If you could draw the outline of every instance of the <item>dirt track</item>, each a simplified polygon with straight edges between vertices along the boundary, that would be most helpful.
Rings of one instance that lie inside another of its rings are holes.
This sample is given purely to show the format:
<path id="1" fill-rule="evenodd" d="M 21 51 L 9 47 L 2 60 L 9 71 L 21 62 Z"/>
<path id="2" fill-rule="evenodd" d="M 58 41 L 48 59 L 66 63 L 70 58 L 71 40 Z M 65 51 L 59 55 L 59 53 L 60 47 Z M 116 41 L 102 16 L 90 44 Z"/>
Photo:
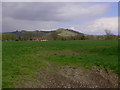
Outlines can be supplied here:
<path id="1" fill-rule="evenodd" d="M 86 70 L 81 68 L 76 68 L 68 66 L 59 67 L 55 66 L 52 64 L 46 61 L 43 62 L 48 64 L 48 66 L 44 68 L 43 67 L 41 74 L 40 72 L 36 72 L 35 74 L 36 78 L 35 77 L 32 81 L 28 81 L 24 83 L 20 82 L 17 83 L 17 87 L 28 88 L 117 88 L 118 86 L 118 78 L 115 74 L 111 73 L 104 68 L 100 70 L 95 67 L 90 70 Z"/>

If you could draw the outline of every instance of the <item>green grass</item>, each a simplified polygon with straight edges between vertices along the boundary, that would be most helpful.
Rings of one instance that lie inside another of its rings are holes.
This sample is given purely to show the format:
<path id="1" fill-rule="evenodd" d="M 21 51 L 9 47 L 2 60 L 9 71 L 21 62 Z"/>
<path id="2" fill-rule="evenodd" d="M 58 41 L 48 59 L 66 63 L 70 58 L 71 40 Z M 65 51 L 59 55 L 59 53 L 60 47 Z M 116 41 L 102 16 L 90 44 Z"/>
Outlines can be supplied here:
<path id="1" fill-rule="evenodd" d="M 3 87 L 7 88 L 11 88 L 16 87 L 15 84 L 16 82 L 21 81 L 28 80 L 28 81 L 33 79 L 30 78 L 34 78 L 34 74 L 37 72 L 42 72 L 41 69 L 42 68 L 47 66 L 47 64 L 42 61 L 46 60 L 57 65 L 63 66 L 66 65 L 81 67 L 88 68 L 95 66 L 102 68 L 103 66 L 116 73 L 119 74 L 118 69 L 118 41 L 49 41 L 45 42 L 29 41 L 20 41 L 18 42 L 3 42 L 2 45 L 2 52 L 3 74 Z"/>
<path id="2" fill-rule="evenodd" d="M 77 35 L 77 34 L 70 31 L 64 31 L 66 30 L 63 31 L 59 34 L 58 35 L 65 37 L 69 36 L 73 36 Z"/>

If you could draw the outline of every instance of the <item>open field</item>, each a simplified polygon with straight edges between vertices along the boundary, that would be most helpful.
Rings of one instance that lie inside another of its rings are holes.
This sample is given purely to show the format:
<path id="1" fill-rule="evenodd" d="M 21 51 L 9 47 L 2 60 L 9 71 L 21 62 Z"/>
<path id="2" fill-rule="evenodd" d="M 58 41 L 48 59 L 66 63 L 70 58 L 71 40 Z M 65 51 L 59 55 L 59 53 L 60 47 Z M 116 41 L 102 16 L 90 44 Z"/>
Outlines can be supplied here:
<path id="1" fill-rule="evenodd" d="M 4 88 L 25 87 L 29 88 L 33 87 L 42 88 L 48 87 L 53 88 L 57 87 L 58 88 L 64 87 L 62 88 L 77 87 L 117 87 L 117 75 L 119 75 L 118 68 L 118 41 L 112 40 L 114 41 L 88 41 L 84 40 L 86 41 L 48 41 L 44 42 L 36 41 L 29 41 L 7 42 L 3 42 L 2 47 L 2 54 L 3 62 L 2 60 L 3 66 L 3 86 Z"/>

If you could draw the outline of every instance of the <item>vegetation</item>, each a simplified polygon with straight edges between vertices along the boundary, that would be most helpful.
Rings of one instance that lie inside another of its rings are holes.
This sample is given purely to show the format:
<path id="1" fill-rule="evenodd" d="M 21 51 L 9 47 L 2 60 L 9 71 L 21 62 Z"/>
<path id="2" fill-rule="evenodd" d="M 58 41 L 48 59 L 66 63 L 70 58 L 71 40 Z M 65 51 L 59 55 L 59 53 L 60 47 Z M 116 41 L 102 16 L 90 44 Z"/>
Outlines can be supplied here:
<path id="1" fill-rule="evenodd" d="M 103 67 L 111 71 L 112 72 L 119 74 L 120 73 L 118 70 L 118 44 L 117 40 L 109 41 L 94 41 L 88 40 L 90 41 L 85 40 L 83 41 L 78 40 L 74 41 L 51 41 L 43 42 L 35 41 L 37 42 L 31 41 L 23 41 L 13 42 L 9 41 L 7 42 L 3 42 L 2 48 L 3 54 L 2 52 L 3 64 L 3 87 L 6 88 L 11 88 L 16 87 L 17 82 L 21 82 L 30 81 L 35 77 L 35 73 L 38 72 L 45 72 L 40 69 L 43 68 L 44 68 L 48 65 L 44 62 L 46 61 L 52 63 L 53 65 L 62 66 L 81 67 L 88 69 L 92 68 L 94 66 L 101 68 Z"/>
<path id="2" fill-rule="evenodd" d="M 17 35 L 8 33 L 3 33 L 2 36 L 2 40 L 5 41 L 18 41 L 19 39 Z"/>
<path id="3" fill-rule="evenodd" d="M 120 72 L 118 70 L 118 43 L 117 41 L 118 37 L 117 35 L 113 35 L 110 30 L 105 30 L 106 35 L 88 35 L 69 29 L 68 29 L 61 28 L 53 31 L 37 31 L 39 30 L 33 31 L 24 31 L 26 30 L 12 32 L 4 33 L 0 34 L 0 41 L 1 39 L 3 41 L 2 46 L 2 58 L 3 82 L 2 84 L 4 88 L 8 88 L 19 87 L 17 86 L 19 83 L 23 83 L 31 81 L 35 78 L 35 73 L 39 73 L 43 74 L 43 72 L 48 73 L 50 73 L 45 70 L 46 66 L 48 68 L 53 68 L 53 66 L 55 66 L 54 68 L 60 67 L 60 68 L 65 66 L 65 67 L 69 66 L 69 67 L 74 69 L 77 68 L 85 68 L 83 69 L 89 70 L 94 67 L 101 69 L 105 68 L 104 69 L 120 76 Z M 45 42 L 38 42 L 40 41 L 47 41 Z M 55 73 L 55 72 L 50 71 L 50 72 Z M 17 41 L 18 42 L 13 42 L 13 41 Z M 6 41 L 8 42 L 3 42 Z"/>
<path id="4" fill-rule="evenodd" d="M 11 32 L 7 33 L 3 33 L 2 36 L 3 36 L 2 40 L 5 41 L 36 41 L 47 40 L 51 41 L 56 40 L 116 40 L 119 38 L 115 35 L 111 34 L 111 31 L 109 30 L 105 30 L 106 35 L 87 35 L 70 29 L 59 28 L 61 29 L 59 29 L 52 31 L 37 31 L 39 30 L 33 31 L 24 31 L 26 30 Z"/>

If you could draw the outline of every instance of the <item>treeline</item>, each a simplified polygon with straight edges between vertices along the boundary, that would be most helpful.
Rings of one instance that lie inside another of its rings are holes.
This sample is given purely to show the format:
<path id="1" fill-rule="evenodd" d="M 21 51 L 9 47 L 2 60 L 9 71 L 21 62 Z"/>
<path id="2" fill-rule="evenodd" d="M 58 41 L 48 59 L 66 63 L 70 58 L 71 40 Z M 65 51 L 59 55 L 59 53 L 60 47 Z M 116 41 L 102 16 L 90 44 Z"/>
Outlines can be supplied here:
<path id="1" fill-rule="evenodd" d="M 2 33 L 2 39 L 1 37 L 2 41 L 18 41 L 19 39 L 20 38 L 16 35 L 7 33 Z"/>
<path id="2" fill-rule="evenodd" d="M 116 35 L 87 35 L 86 38 L 86 40 L 118 40 L 118 36 Z"/>
<path id="3" fill-rule="evenodd" d="M 33 35 L 25 34 L 21 36 L 15 35 L 16 34 L 7 33 L 3 33 L 2 36 L 2 41 L 34 41 L 47 40 L 51 41 L 52 40 L 84 40 L 87 38 L 85 36 L 80 34 L 81 35 L 71 36 L 63 37 L 57 34 L 57 33 L 51 32 L 53 33 L 50 33 L 46 35 L 43 35 L 39 36 L 41 35 L 37 36 L 36 34 L 36 37 L 33 33 Z"/>
<path id="4" fill-rule="evenodd" d="M 74 36 L 64 37 L 58 35 L 54 33 L 48 34 L 50 35 L 42 36 L 18 36 L 14 34 L 4 33 L 2 35 L 2 41 L 35 41 L 48 40 L 48 41 L 55 40 L 65 40 L 63 41 L 68 40 L 117 40 L 118 38 L 118 36 L 114 35 L 80 35 L 82 34 Z"/>

